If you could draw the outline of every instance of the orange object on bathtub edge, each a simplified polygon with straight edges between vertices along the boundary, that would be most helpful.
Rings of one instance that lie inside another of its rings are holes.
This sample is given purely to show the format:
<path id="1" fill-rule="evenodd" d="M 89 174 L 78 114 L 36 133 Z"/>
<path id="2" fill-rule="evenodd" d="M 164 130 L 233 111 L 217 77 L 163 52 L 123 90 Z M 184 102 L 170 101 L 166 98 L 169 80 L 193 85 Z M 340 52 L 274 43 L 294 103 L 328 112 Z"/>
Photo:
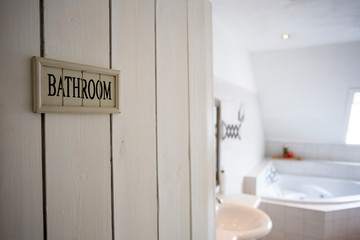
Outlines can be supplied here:
<path id="1" fill-rule="evenodd" d="M 271 157 L 274 159 L 286 160 L 290 160 L 301 161 L 302 159 L 303 158 L 296 157 L 286 158 L 278 156 Z"/>

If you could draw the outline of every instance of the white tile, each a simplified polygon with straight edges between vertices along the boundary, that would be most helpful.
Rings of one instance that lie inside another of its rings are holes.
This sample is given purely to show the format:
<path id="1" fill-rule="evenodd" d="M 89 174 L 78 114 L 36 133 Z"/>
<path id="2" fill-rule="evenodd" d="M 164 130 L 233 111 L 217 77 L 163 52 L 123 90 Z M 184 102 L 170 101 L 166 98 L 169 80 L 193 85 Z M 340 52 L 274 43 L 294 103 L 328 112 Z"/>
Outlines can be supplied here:
<path id="1" fill-rule="evenodd" d="M 343 149 L 337 145 L 332 145 L 331 156 L 332 156 L 332 160 L 339 161 L 343 161 Z"/>
<path id="2" fill-rule="evenodd" d="M 292 217 L 287 216 L 285 219 L 285 233 L 296 234 L 302 234 L 304 230 L 304 222 L 303 220 L 299 220 L 295 219 Z"/>
<path id="3" fill-rule="evenodd" d="M 333 223 L 333 236 L 335 237 L 339 237 L 346 236 L 347 232 L 347 223 L 346 219 L 342 219 L 338 220 L 334 220 Z"/>
<path id="4" fill-rule="evenodd" d="M 301 162 L 294 161 L 288 160 L 279 160 L 274 163 L 277 172 L 281 173 L 292 174 L 303 174 L 303 168 Z"/>
<path id="5" fill-rule="evenodd" d="M 289 240 L 289 238 L 288 237 L 284 237 L 284 233 L 279 233 L 273 232 L 271 231 L 266 237 L 265 239 L 268 240 Z"/>
<path id="6" fill-rule="evenodd" d="M 271 230 L 278 233 L 286 231 L 285 230 L 285 218 L 282 216 L 270 216 L 271 220 L 273 224 L 273 229 Z"/>
<path id="7" fill-rule="evenodd" d="M 343 236 L 339 236 L 341 237 L 334 237 L 329 240 L 348 240 Z"/>
<path id="8" fill-rule="evenodd" d="M 286 239 L 289 240 L 287 239 L 296 240 L 307 240 L 303 235 L 299 234 L 291 234 L 291 239 L 290 236 L 287 236 Z"/>
<path id="9" fill-rule="evenodd" d="M 334 216 L 333 211 L 327 211 L 329 212 L 325 212 L 325 221 L 329 221 L 333 220 L 333 214 Z"/>
<path id="10" fill-rule="evenodd" d="M 302 147 L 301 153 L 304 159 L 310 159 L 314 160 L 318 159 L 318 155 L 317 146 L 313 144 L 303 144 Z"/>
<path id="11" fill-rule="evenodd" d="M 333 218 L 334 220 L 347 219 L 349 210 L 344 209 L 346 210 L 342 210 L 334 211 L 333 214 Z"/>
<path id="12" fill-rule="evenodd" d="M 353 235 L 360 234 L 360 217 L 352 217 L 354 218 L 349 218 L 347 222 L 347 234 L 349 235 Z"/>
<path id="13" fill-rule="evenodd" d="M 304 153 L 307 147 L 307 145 L 302 143 L 290 143 L 292 144 L 288 144 L 289 151 L 293 152 L 295 157 L 300 157 L 305 158 L 305 154 Z"/>
<path id="14" fill-rule="evenodd" d="M 315 161 L 304 161 L 304 173 L 305 175 L 318 176 L 322 168 L 319 167 L 319 162 Z"/>
<path id="15" fill-rule="evenodd" d="M 325 227 L 324 222 L 318 221 L 305 221 L 304 235 L 308 237 L 315 238 L 323 239 L 324 235 Z"/>
<path id="16" fill-rule="evenodd" d="M 300 218 L 303 218 L 304 214 L 306 210 L 302 208 L 288 207 L 286 207 L 285 210 L 285 215 L 289 215 Z"/>
<path id="17" fill-rule="evenodd" d="M 281 144 L 277 142 L 267 141 L 266 140 L 265 147 L 265 156 L 267 157 L 280 156 L 282 153 L 282 148 Z"/>
<path id="18" fill-rule="evenodd" d="M 332 149 L 331 145 L 327 144 L 319 144 L 318 147 L 318 159 L 321 160 L 331 160 L 332 155 L 331 150 Z"/>
<path id="19" fill-rule="evenodd" d="M 360 217 L 360 206 L 359 208 L 355 208 L 351 209 L 348 210 L 348 216 L 349 218 L 356 217 Z"/>
<path id="20" fill-rule="evenodd" d="M 273 215 L 278 216 L 284 216 L 284 206 L 276 204 L 269 204 L 267 207 L 267 213 L 270 213 L 268 214 L 275 216 Z"/>
<path id="21" fill-rule="evenodd" d="M 313 210 L 303 210 L 304 212 L 304 216 L 306 221 L 319 221 L 324 222 L 325 220 L 325 212 Z"/>
<path id="22" fill-rule="evenodd" d="M 356 235 L 347 236 L 347 240 L 359 240 L 360 238 L 360 234 L 356 234 Z"/>
<path id="23" fill-rule="evenodd" d="M 302 143 L 287 143 L 288 152 L 292 152 L 294 155 L 294 157 L 302 157 L 300 156 L 303 152 L 304 151 L 300 150 L 304 148 L 304 144 Z"/>
<path id="24" fill-rule="evenodd" d="M 353 147 L 344 147 L 343 153 L 344 155 L 344 160 L 348 161 L 359 162 L 360 160 L 360 152 L 359 148 Z"/>
<path id="25" fill-rule="evenodd" d="M 261 202 L 258 208 L 265 212 L 267 212 L 267 208 L 268 204 L 263 202 Z"/>
<path id="26" fill-rule="evenodd" d="M 337 167 L 333 165 L 335 164 L 329 162 L 321 161 L 314 169 L 313 167 L 314 174 L 315 176 L 326 177 L 333 177 L 335 176 L 337 172 Z"/>
<path id="27" fill-rule="evenodd" d="M 334 228 L 333 226 L 334 222 L 332 221 L 327 221 L 326 223 L 325 221 L 324 235 L 324 239 L 332 239 L 330 238 L 334 237 L 334 230 L 333 232 Z"/>
<path id="28" fill-rule="evenodd" d="M 350 161 L 348 153 L 352 150 L 351 149 L 343 145 L 339 144 L 337 144 L 333 145 L 332 153 L 333 155 L 333 160 L 336 161 Z"/>

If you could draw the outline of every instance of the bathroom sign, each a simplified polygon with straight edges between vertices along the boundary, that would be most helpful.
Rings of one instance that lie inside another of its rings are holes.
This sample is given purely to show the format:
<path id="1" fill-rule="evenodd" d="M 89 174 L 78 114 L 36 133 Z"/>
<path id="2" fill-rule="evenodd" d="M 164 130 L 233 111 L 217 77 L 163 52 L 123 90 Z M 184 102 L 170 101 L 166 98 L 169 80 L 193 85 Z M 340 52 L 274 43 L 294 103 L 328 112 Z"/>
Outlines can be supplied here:
<path id="1" fill-rule="evenodd" d="M 32 57 L 32 64 L 33 92 L 33 112 L 39 113 L 120 113 L 119 102 L 119 96 L 120 82 L 119 77 L 120 71 L 116 70 L 78 64 L 38 57 Z"/>

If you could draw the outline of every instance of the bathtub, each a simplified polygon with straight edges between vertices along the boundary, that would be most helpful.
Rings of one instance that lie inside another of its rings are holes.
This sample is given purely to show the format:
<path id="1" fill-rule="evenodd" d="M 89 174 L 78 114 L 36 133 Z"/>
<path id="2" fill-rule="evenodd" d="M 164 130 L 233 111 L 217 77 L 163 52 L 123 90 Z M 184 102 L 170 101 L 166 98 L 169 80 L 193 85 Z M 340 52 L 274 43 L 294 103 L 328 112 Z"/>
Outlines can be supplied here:
<path id="1" fill-rule="evenodd" d="M 334 204 L 360 201 L 360 181 L 337 179 L 320 177 L 291 175 L 287 174 L 276 174 L 276 180 L 271 183 L 267 183 L 265 188 L 262 188 L 262 191 L 257 194 L 265 199 L 297 203 L 327 204 Z"/>
<path id="2" fill-rule="evenodd" d="M 304 203 L 322 203 L 326 204 L 335 203 L 342 203 L 360 201 L 360 163 L 354 162 L 318 161 L 307 160 L 299 161 L 266 159 L 260 163 L 250 172 L 244 177 L 244 192 L 260 196 L 264 198 L 282 201 Z M 274 179 L 269 178 L 269 176 L 276 178 Z"/>
<path id="3" fill-rule="evenodd" d="M 308 160 L 298 161 L 266 159 L 244 177 L 244 193 L 253 194 L 262 198 L 259 208 L 267 213 L 273 221 L 273 231 L 263 239 L 267 240 L 312 239 L 332 240 L 335 239 L 360 239 L 360 163 L 351 162 Z"/>

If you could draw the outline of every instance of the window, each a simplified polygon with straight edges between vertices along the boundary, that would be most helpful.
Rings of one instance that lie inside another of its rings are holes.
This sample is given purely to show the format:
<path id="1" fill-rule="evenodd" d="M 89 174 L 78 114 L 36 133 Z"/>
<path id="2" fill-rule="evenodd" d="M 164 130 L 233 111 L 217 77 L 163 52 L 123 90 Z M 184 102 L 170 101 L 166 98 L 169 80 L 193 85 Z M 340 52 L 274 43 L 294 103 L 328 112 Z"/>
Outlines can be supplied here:
<path id="1" fill-rule="evenodd" d="M 353 91 L 352 100 L 350 109 L 350 113 L 349 117 L 348 126 L 346 137 L 346 144 L 359 145 L 360 145 L 360 90 L 355 90 L 357 91 Z"/>

